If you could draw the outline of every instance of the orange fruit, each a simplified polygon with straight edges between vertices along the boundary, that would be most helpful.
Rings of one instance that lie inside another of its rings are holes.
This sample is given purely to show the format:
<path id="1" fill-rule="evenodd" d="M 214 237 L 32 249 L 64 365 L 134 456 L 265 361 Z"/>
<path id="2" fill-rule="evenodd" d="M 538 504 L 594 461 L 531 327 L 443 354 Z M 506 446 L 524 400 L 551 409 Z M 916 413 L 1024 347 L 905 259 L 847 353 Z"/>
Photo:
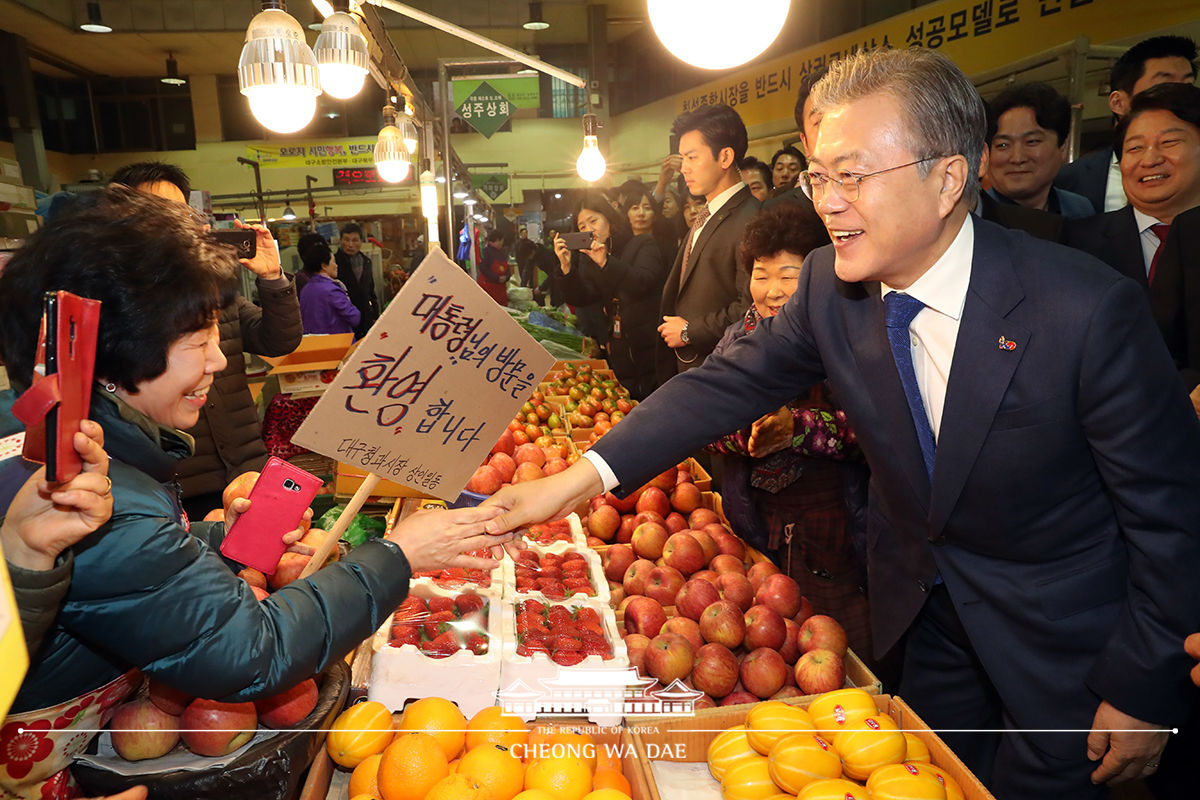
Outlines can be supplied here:
<path id="1" fill-rule="evenodd" d="M 448 770 L 450 774 L 454 774 L 457 770 L 461 759 L 456 759 L 449 762 L 448 765 Z"/>
<path id="2" fill-rule="evenodd" d="M 942 784 L 945 790 L 947 800 L 964 800 L 965 794 L 956 779 L 952 777 L 942 768 L 931 763 L 920 763 L 915 766 L 922 770 L 926 770 L 933 773 L 939 780 Z"/>
<path id="3" fill-rule="evenodd" d="M 555 733 L 551 734 L 547 742 L 550 748 L 550 756 L 572 758 L 584 761 L 587 765 L 590 772 L 595 773 L 597 757 L 597 747 L 591 735 L 575 729 L 559 728 Z"/>
<path id="4" fill-rule="evenodd" d="M 867 784 L 869 795 L 874 800 L 944 800 L 947 796 L 945 788 L 937 775 L 923 763 L 885 765 L 875 770 L 868 779 Z"/>
<path id="5" fill-rule="evenodd" d="M 596 772 L 608 770 L 622 773 L 623 771 L 620 747 L 614 746 L 603 746 L 597 745 L 595 749 L 596 753 Z"/>
<path id="6" fill-rule="evenodd" d="M 903 733 L 899 731 L 897 724 L 888 716 L 873 716 L 834 735 L 833 744 L 841 758 L 845 775 L 852 779 L 864 781 L 878 768 L 890 764 L 900 764 L 905 758 L 907 743 Z"/>
<path id="7" fill-rule="evenodd" d="M 557 732 L 557 728 L 549 724 L 539 724 L 531 729 L 526 744 L 525 751 L 522 756 L 527 765 L 539 759 L 543 754 L 550 755 L 546 746 L 550 737 Z"/>
<path id="8" fill-rule="evenodd" d="M 455 704 L 448 700 L 436 697 L 419 699 L 406 707 L 396 728 L 401 731 L 418 731 L 427 733 L 434 737 L 442 749 L 447 761 L 457 758 L 464 747 L 467 722 L 466 718 Z"/>
<path id="9" fill-rule="evenodd" d="M 524 784 L 525 766 L 506 746 L 495 744 L 484 744 L 467 751 L 461 758 L 457 773 L 476 781 L 488 791 L 492 800 L 510 800 L 523 790 Z"/>
<path id="10" fill-rule="evenodd" d="M 547 791 L 536 789 L 527 789 L 517 794 L 514 800 L 558 800 L 555 796 Z"/>
<path id="11" fill-rule="evenodd" d="M 780 792 L 780 789 L 770 776 L 768 758 L 757 755 L 731 766 L 726 772 L 721 782 L 721 793 L 724 800 L 762 800 Z"/>
<path id="12" fill-rule="evenodd" d="M 348 787 L 348 793 L 351 798 L 362 795 L 380 798 L 378 786 L 378 773 L 382 755 L 376 754 L 367 757 L 355 767 L 351 775 Z"/>
<path id="13" fill-rule="evenodd" d="M 523 755 L 521 751 L 530 737 L 528 726 L 517 716 L 504 714 L 500 706 L 486 707 L 474 715 L 466 727 L 465 749 L 469 751 L 482 744 L 497 744 L 504 745 L 518 755 Z M 519 743 L 521 747 L 513 748 Z"/>
<path id="14" fill-rule="evenodd" d="M 619 769 L 602 769 L 598 768 L 594 774 L 593 779 L 593 790 L 608 789 L 614 789 L 627 795 L 631 795 L 631 786 L 628 780 Z"/>
<path id="15" fill-rule="evenodd" d="M 631 800 L 630 795 L 625 792 L 610 788 L 595 790 L 584 797 L 583 800 Z"/>
<path id="16" fill-rule="evenodd" d="M 710 744 L 707 750 L 706 759 L 710 773 L 716 780 L 720 781 L 728 769 L 736 763 L 759 755 L 749 744 L 747 732 L 745 725 L 740 725 L 729 729 L 717 735 Z"/>
<path id="17" fill-rule="evenodd" d="M 853 782 L 842 778 L 821 780 L 808 784 L 798 795 L 797 800 L 867 800 L 868 796 L 867 791 L 864 787 Z"/>
<path id="18" fill-rule="evenodd" d="M 436 783 L 425 796 L 424 800 L 489 800 L 488 791 L 478 782 L 459 774 L 453 774 L 447 776 Z"/>
<path id="19" fill-rule="evenodd" d="M 351 795 L 349 800 L 379 800 L 377 796 L 368 794 L 362 794 L 358 795 Z"/>
<path id="20" fill-rule="evenodd" d="M 787 736 L 779 740 L 773 747 L 768 758 L 770 778 L 784 791 L 796 795 L 809 784 L 818 780 L 842 777 L 842 765 L 837 750 L 818 735 L 810 733 L 801 733 Z"/>
<path id="21" fill-rule="evenodd" d="M 761 755 L 768 755 L 773 745 L 785 736 L 791 733 L 810 732 L 816 729 L 811 717 L 805 709 L 778 701 L 765 701 L 754 705 L 746 715 L 745 726 L 747 730 L 747 738 L 751 746 Z"/>
<path id="22" fill-rule="evenodd" d="M 448 763 L 441 745 L 432 735 L 421 732 L 402 732 L 383 752 L 379 771 L 378 782 L 382 800 L 422 800 L 437 783 L 449 775 Z"/>
<path id="23" fill-rule="evenodd" d="M 335 719 L 326 740 L 327 752 L 333 761 L 344 768 L 353 769 L 369 756 L 381 753 L 394 739 L 394 727 L 391 712 L 380 702 L 368 701 L 350 706 Z"/>
<path id="24" fill-rule="evenodd" d="M 580 800 L 592 791 L 592 774 L 586 763 L 574 757 L 557 757 L 553 756 L 537 760 L 526 769 L 524 785 L 526 789 L 541 789 L 555 796 L 560 800 Z"/>
<path id="25" fill-rule="evenodd" d="M 904 734 L 906 741 L 906 750 L 905 761 L 914 761 L 927 763 L 931 762 L 931 755 L 927 746 L 914 734 L 905 732 Z"/>

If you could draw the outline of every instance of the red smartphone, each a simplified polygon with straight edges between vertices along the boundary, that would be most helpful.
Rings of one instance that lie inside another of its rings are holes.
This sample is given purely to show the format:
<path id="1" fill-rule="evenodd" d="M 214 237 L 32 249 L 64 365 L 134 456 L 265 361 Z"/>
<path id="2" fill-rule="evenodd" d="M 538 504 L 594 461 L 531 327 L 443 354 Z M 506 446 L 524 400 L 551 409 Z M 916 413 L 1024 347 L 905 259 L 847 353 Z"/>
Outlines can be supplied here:
<path id="1" fill-rule="evenodd" d="M 73 436 L 89 413 L 101 303 L 62 290 L 44 294 L 42 329 L 39 337 L 33 386 L 13 405 L 13 412 L 27 427 L 23 456 L 28 460 L 45 464 L 48 481 L 62 483 L 74 477 L 82 470 L 82 464 L 73 444 Z"/>
<path id="2" fill-rule="evenodd" d="M 323 482 L 320 478 L 276 457 L 271 457 L 266 463 L 249 496 L 251 507 L 247 512 L 239 516 L 228 531 L 220 547 L 220 553 L 233 560 L 271 575 L 276 571 L 277 565 L 286 548 L 282 540 L 283 535 L 299 526 L 301 520 Z"/>

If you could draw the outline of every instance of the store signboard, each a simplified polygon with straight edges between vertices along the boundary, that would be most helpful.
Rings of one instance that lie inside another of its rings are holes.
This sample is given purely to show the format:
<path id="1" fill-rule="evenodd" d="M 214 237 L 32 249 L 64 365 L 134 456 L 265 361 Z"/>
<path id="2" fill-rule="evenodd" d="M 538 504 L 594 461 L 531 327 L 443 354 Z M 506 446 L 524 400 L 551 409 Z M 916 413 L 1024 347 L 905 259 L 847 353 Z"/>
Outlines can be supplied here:
<path id="1" fill-rule="evenodd" d="M 1093 43 L 1103 43 L 1195 20 L 1197 0 L 1163 0 L 1149 5 L 1125 0 L 940 0 L 813 46 L 739 70 L 675 96 L 677 114 L 708 105 L 723 103 L 736 109 L 748 127 L 792 119 L 799 81 L 810 71 L 860 50 L 886 46 L 934 48 L 954 61 L 968 75 L 975 75 L 1073 41 L 1085 30 Z"/>
<path id="2" fill-rule="evenodd" d="M 509 181 L 507 175 L 495 174 L 472 178 L 472 186 L 481 189 L 493 201 L 497 200 L 509 188 Z"/>
<path id="3" fill-rule="evenodd" d="M 538 75 L 522 76 L 511 76 L 494 75 L 454 78 L 452 84 L 454 105 L 457 109 L 485 80 L 490 87 L 498 92 L 516 109 L 538 108 L 540 104 L 539 79 Z"/>
<path id="4" fill-rule="evenodd" d="M 456 107 L 456 114 L 489 140 L 510 118 L 514 109 L 510 101 L 484 81 Z"/>
<path id="5" fill-rule="evenodd" d="M 475 470 L 555 360 L 456 264 L 437 248 L 429 254 L 351 356 L 294 436 L 293 443 L 424 493 L 449 501 L 455 500 Z"/>
<path id="6" fill-rule="evenodd" d="M 259 161 L 261 168 L 299 168 L 312 167 L 373 166 L 376 137 L 361 137 L 348 139 L 326 140 L 315 142 L 298 142 L 279 145 L 255 145 L 246 147 L 247 157 Z"/>
<path id="7" fill-rule="evenodd" d="M 337 167 L 332 170 L 332 182 L 334 186 L 361 186 L 390 185 L 379 177 L 377 170 L 373 165 L 369 167 Z"/>

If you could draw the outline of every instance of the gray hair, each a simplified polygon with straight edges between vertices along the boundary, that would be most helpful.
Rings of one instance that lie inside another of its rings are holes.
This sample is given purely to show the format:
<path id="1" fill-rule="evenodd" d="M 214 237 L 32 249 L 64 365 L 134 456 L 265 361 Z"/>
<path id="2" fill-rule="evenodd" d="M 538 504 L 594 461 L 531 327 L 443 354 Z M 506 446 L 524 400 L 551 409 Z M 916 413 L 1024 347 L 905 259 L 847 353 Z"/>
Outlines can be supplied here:
<path id="1" fill-rule="evenodd" d="M 977 201 L 980 191 L 979 172 L 986 131 L 986 107 L 974 85 L 952 61 L 934 50 L 914 48 L 862 51 L 831 63 L 828 74 L 814 86 L 811 96 L 814 113 L 818 114 L 881 93 L 892 95 L 909 119 L 909 146 L 915 158 L 963 155 L 968 163 L 968 174 L 962 197 L 970 208 Z M 927 176 L 933 167 L 931 161 L 918 165 L 922 177 Z"/>

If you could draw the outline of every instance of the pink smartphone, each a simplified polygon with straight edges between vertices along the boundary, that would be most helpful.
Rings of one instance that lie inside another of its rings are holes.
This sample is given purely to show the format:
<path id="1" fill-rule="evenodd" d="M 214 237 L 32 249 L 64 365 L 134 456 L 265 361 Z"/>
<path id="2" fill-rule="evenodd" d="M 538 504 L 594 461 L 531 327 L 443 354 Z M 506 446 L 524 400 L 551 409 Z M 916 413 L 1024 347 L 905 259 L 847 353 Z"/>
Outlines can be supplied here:
<path id="1" fill-rule="evenodd" d="M 251 508 L 236 519 L 232 527 L 228 530 L 220 548 L 222 554 L 233 560 L 271 575 L 275 572 L 279 561 L 286 549 L 281 536 L 297 527 L 323 482 L 316 476 L 276 457 L 272 457 L 267 461 L 249 496 Z"/>

